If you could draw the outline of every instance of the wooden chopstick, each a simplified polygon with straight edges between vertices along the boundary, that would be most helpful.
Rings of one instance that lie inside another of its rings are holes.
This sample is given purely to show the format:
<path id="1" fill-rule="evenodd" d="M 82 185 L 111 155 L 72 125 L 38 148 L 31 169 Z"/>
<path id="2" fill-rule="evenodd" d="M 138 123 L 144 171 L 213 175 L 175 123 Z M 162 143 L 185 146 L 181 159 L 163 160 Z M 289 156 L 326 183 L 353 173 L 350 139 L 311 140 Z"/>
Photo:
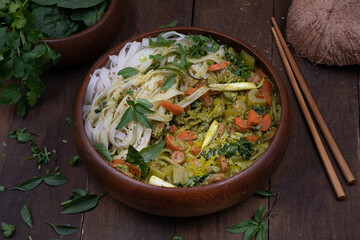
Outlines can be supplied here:
<path id="1" fill-rule="evenodd" d="M 287 58 L 296 77 L 298 83 L 312 111 L 314 116 L 317 121 L 320 128 L 334 156 L 342 172 L 346 179 L 347 183 L 352 184 L 356 182 L 356 180 L 348 165 L 345 160 L 334 139 L 328 128 L 328 127 L 321 114 L 302 75 L 292 55 L 278 26 L 273 16 L 271 19 L 276 31 L 277 35 L 284 50 Z"/>
<path id="2" fill-rule="evenodd" d="M 280 42 L 279 38 L 273 26 L 271 29 L 275 39 L 277 47 L 278 47 L 280 54 L 291 84 L 305 118 L 318 150 L 322 160 L 324 166 L 328 175 L 337 198 L 340 200 L 345 199 L 346 197 L 345 193 L 336 174 L 324 147 L 322 143 L 319 135 L 316 128 L 301 92 L 289 63 L 282 46 Z"/>

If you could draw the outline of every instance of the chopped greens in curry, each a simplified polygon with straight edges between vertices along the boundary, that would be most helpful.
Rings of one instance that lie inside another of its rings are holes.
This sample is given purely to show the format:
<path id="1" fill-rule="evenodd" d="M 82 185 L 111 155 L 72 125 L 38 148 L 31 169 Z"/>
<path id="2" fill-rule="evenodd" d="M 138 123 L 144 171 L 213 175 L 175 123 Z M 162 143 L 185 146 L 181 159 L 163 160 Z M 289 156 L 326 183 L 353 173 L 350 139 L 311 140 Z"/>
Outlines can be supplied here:
<path id="1" fill-rule="evenodd" d="M 109 164 L 120 172 L 130 177 L 152 184 L 165 187 L 193 187 L 213 183 L 235 175 L 250 166 L 268 147 L 277 130 L 280 121 L 281 107 L 274 83 L 256 64 L 255 58 L 243 50 L 237 51 L 231 47 L 219 44 L 211 37 L 196 35 L 184 35 L 173 31 L 163 33 L 152 39 L 144 39 L 140 42 L 127 43 L 118 55 L 110 57 L 109 67 L 96 70 L 89 83 L 84 109 L 85 128 L 89 138 L 95 144 L 102 144 L 108 151 L 111 157 Z"/>

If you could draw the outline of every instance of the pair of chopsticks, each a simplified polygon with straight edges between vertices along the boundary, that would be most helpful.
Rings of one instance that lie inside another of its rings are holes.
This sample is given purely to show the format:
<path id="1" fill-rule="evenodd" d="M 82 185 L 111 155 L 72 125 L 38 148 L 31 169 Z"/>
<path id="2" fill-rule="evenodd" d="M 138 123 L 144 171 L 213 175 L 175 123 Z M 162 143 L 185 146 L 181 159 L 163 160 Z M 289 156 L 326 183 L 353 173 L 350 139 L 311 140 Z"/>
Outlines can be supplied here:
<path id="1" fill-rule="evenodd" d="M 288 47 L 274 18 L 271 18 L 274 27 L 271 28 L 273 34 L 281 57 L 287 73 L 294 92 L 304 115 L 319 153 L 336 195 L 337 199 L 342 200 L 346 198 L 346 195 L 334 170 L 320 137 L 310 113 L 305 102 L 303 95 L 304 95 L 313 114 L 339 166 L 346 179 L 347 183 L 351 184 L 355 183 L 356 180 L 339 149 L 326 124 L 316 104 L 298 67 Z"/>

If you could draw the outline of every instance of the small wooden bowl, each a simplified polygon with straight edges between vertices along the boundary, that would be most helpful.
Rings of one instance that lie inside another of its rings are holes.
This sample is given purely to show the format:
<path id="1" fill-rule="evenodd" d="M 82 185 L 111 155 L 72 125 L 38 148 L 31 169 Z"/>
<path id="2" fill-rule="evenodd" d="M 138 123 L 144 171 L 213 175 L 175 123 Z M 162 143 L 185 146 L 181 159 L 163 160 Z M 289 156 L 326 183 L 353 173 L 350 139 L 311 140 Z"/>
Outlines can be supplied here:
<path id="1" fill-rule="evenodd" d="M 57 51 L 61 54 L 60 62 L 55 66 L 60 67 L 64 67 L 74 65 L 90 59 L 97 56 L 106 50 L 118 35 L 121 29 L 122 24 L 123 24 L 126 7 L 126 0 L 111 0 L 107 10 L 101 19 L 96 23 L 90 27 L 80 32 L 67 37 L 52 39 L 48 39 L 44 40 L 49 46 Z"/>
<path id="2" fill-rule="evenodd" d="M 73 112 L 73 121 L 77 123 L 73 130 L 76 147 L 82 161 L 86 166 L 89 172 L 96 177 L 109 194 L 121 202 L 131 207 L 148 213 L 165 216 L 183 217 L 204 215 L 216 212 L 234 205 L 250 196 L 264 184 L 279 165 L 289 142 L 291 131 L 291 111 L 288 96 L 283 83 L 278 73 L 266 58 L 248 44 L 236 38 L 217 31 L 194 27 L 176 27 L 151 31 L 131 38 L 117 45 L 102 56 L 92 67 L 84 79 L 78 92 Z M 108 61 L 109 55 L 118 54 L 125 44 L 132 41 L 140 41 L 144 38 L 153 37 L 164 31 L 174 30 L 186 34 L 198 34 L 206 36 L 210 35 L 221 43 L 231 46 L 239 52 L 242 48 L 256 58 L 256 62 L 275 83 L 280 99 L 282 110 L 279 128 L 268 149 L 249 167 L 237 175 L 213 184 L 189 188 L 164 188 L 144 183 L 126 176 L 113 168 L 103 160 L 92 146 L 85 132 L 82 109 L 90 76 L 95 70 L 104 66 Z"/>

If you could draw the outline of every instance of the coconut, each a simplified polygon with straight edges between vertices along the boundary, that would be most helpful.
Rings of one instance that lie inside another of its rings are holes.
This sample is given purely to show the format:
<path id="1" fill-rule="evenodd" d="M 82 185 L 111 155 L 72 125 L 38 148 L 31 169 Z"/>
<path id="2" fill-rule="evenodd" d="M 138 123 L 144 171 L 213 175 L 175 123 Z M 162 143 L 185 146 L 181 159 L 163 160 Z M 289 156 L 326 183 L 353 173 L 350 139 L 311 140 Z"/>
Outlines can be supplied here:
<path id="1" fill-rule="evenodd" d="M 287 18 L 287 27 L 286 31 L 287 39 L 293 46 L 297 54 L 308 59 L 315 64 L 338 65 L 338 66 L 360 64 L 360 0 L 294 0 L 290 6 Z"/>

